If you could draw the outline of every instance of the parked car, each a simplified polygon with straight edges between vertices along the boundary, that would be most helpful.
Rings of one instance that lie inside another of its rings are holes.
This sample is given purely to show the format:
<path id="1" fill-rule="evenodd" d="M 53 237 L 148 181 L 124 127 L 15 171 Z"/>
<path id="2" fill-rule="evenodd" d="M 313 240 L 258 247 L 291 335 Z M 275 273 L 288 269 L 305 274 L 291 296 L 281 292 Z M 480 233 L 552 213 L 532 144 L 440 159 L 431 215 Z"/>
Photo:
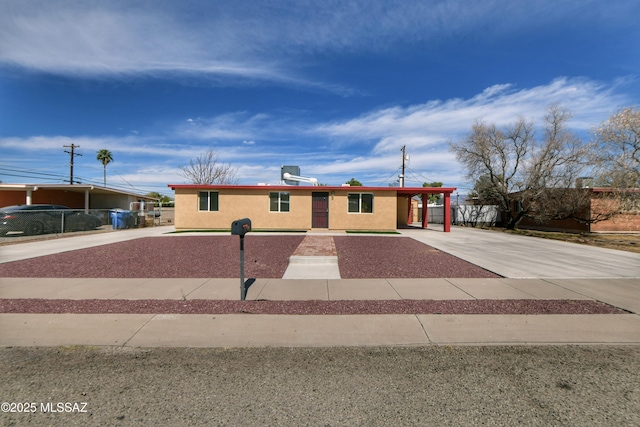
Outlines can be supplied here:
<path id="1" fill-rule="evenodd" d="M 33 235 L 62 232 L 62 230 L 68 231 L 92 230 L 101 226 L 101 220 L 97 217 L 65 206 L 42 204 L 36 204 L 34 205 L 16 205 L 0 208 L 0 235 L 14 234 Z"/>

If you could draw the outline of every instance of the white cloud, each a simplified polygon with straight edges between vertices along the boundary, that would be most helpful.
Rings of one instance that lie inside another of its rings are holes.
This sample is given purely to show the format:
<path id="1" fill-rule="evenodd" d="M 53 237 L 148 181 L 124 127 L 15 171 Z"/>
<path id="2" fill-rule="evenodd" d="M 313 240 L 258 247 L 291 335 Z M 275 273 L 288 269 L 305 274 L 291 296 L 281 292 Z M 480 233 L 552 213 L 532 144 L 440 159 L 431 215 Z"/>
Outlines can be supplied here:
<path id="1" fill-rule="evenodd" d="M 512 122 L 520 116 L 537 121 L 544 115 L 547 107 L 556 102 L 573 112 L 575 119 L 570 123 L 578 131 L 585 131 L 600 122 L 626 101 L 626 97 L 615 92 L 615 87 L 584 79 L 559 78 L 546 85 L 517 90 L 513 85 L 503 84 L 490 87 L 479 94 L 467 100 L 455 99 L 444 101 L 435 101 L 407 107 L 397 107 L 375 110 L 350 120 L 319 125 L 315 130 L 320 134 L 324 134 L 346 144 L 360 143 L 363 139 L 375 142 L 373 153 L 382 153 L 395 150 L 405 144 L 415 149 L 424 149 L 445 144 L 450 139 L 459 137 L 468 132 L 475 121 L 480 120 L 501 125 Z"/>
<path id="2" fill-rule="evenodd" d="M 454 156 L 448 149 L 448 142 L 460 138 L 469 132 L 476 119 L 503 126 L 512 122 L 520 116 L 533 120 L 539 124 L 548 106 L 555 102 L 569 109 L 574 115 L 571 125 L 575 131 L 583 133 L 607 118 L 611 113 L 629 101 L 625 96 L 617 91 L 617 84 L 609 85 L 584 79 L 559 78 L 546 85 L 519 90 L 511 84 L 496 85 L 469 99 L 454 99 L 443 101 L 434 101 L 412 106 L 386 108 L 372 111 L 350 120 L 320 124 L 314 129 L 317 133 L 335 141 L 335 149 L 345 150 L 365 146 L 364 155 L 352 160 L 340 160 L 321 165 L 309 164 L 310 169 L 323 173 L 344 175 L 377 172 L 370 175 L 374 179 L 380 178 L 390 171 L 397 170 L 401 164 L 400 148 L 405 144 L 412 158 L 411 168 L 432 180 L 442 181 L 449 185 L 463 185 L 462 172 Z"/>
<path id="3" fill-rule="evenodd" d="M 450 186 L 463 186 L 463 172 L 448 148 L 448 141 L 459 138 L 469 132 L 474 121 L 479 119 L 502 125 L 512 122 L 520 115 L 539 121 L 549 103 L 558 102 L 571 110 L 575 117 L 571 123 L 576 130 L 584 131 L 606 119 L 612 112 L 629 103 L 617 82 L 609 85 L 583 79 L 560 78 L 542 86 L 521 89 L 507 84 L 494 86 L 469 99 L 453 99 L 408 106 L 377 109 L 348 120 L 319 123 L 311 117 L 289 112 L 281 115 L 251 114 L 244 112 L 229 113 L 206 119 L 178 120 L 174 129 L 163 135 L 142 136 L 137 135 L 93 137 L 37 136 L 26 138 L 0 138 L 0 148 L 4 154 L 0 166 L 15 165 L 25 168 L 48 168 L 58 174 L 67 174 L 69 156 L 63 152 L 63 145 L 79 145 L 78 175 L 101 180 L 102 167 L 95 159 L 95 152 L 106 147 L 114 153 L 114 163 L 108 166 L 115 179 L 119 175 L 128 181 L 160 185 L 185 181 L 176 174 L 177 169 L 212 146 L 220 152 L 220 160 L 238 168 L 242 183 L 277 182 L 281 164 L 300 165 L 303 176 L 315 176 L 323 183 L 338 184 L 354 177 L 369 185 L 377 185 L 395 181 L 401 162 L 400 148 L 405 145 L 410 156 L 408 180 L 441 181 Z"/>
<path id="4" fill-rule="evenodd" d="M 5 2 L 0 19 L 0 63 L 43 72 L 88 77 L 179 74 L 196 75 L 226 82 L 268 81 L 340 91 L 347 89 L 307 79 L 299 72 L 299 57 L 320 52 L 386 51 L 398 43 L 417 42 L 430 44 L 474 34 L 489 37 L 524 31 L 538 31 L 548 25 L 563 25 L 567 19 L 574 24 L 611 26 L 619 30 L 635 24 L 637 2 L 619 0 L 613 8 L 609 2 L 573 0 L 560 1 L 550 0 L 524 3 L 507 0 L 489 0 L 481 2 L 409 0 L 397 3 L 382 1 L 360 0 L 345 2 L 340 0 L 308 1 L 189 2 L 188 8 L 177 2 L 133 2 L 129 1 L 89 2 L 34 0 Z"/>

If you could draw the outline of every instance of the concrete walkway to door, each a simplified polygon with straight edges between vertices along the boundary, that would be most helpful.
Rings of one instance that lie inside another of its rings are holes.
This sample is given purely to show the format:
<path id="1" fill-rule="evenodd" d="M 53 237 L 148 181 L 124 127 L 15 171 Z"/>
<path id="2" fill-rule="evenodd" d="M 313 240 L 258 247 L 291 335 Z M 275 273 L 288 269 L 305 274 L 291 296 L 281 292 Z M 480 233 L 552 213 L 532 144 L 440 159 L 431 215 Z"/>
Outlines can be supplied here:
<path id="1" fill-rule="evenodd" d="M 338 257 L 333 237 L 328 235 L 315 235 L 311 234 L 306 236 L 289 259 L 289 265 L 283 276 L 283 279 L 340 279 L 341 277 L 338 265 Z"/>

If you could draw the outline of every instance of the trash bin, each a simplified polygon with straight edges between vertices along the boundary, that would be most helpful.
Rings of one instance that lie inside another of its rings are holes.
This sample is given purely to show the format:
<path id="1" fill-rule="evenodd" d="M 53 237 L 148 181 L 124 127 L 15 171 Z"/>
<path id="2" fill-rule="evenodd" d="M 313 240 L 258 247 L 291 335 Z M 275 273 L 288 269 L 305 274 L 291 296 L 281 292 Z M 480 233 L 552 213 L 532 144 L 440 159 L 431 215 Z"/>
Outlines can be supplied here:
<path id="1" fill-rule="evenodd" d="M 130 224 L 129 225 L 130 211 L 120 209 L 110 210 L 112 225 L 114 230 L 120 229 L 129 228 Z"/>

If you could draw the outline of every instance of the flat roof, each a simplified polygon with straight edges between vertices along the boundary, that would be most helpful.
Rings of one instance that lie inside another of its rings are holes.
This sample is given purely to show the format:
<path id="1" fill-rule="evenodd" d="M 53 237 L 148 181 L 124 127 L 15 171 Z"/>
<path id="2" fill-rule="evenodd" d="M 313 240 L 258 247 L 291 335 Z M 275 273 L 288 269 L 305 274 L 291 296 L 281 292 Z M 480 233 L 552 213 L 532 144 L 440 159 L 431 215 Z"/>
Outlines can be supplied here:
<path id="1" fill-rule="evenodd" d="M 315 191 L 319 192 L 328 191 L 349 191 L 353 190 L 362 191 L 387 191 L 405 195 L 426 194 L 450 194 L 458 189 L 453 187 L 387 187 L 365 186 L 310 186 L 306 185 L 302 186 L 288 185 L 225 185 L 185 184 L 171 184 L 167 185 L 173 190 L 180 189 L 197 189 L 208 190 L 225 189 L 248 190 L 294 191 Z"/>
<path id="2" fill-rule="evenodd" d="M 83 184 L 0 184 L 0 190 L 17 191 L 24 191 L 29 190 L 33 191 L 49 189 L 50 190 L 62 190 L 74 192 L 80 192 L 84 193 L 88 189 L 90 193 L 97 194 L 119 194 L 136 197 L 141 199 L 150 200 L 156 200 L 158 199 L 135 193 L 95 185 Z"/>

